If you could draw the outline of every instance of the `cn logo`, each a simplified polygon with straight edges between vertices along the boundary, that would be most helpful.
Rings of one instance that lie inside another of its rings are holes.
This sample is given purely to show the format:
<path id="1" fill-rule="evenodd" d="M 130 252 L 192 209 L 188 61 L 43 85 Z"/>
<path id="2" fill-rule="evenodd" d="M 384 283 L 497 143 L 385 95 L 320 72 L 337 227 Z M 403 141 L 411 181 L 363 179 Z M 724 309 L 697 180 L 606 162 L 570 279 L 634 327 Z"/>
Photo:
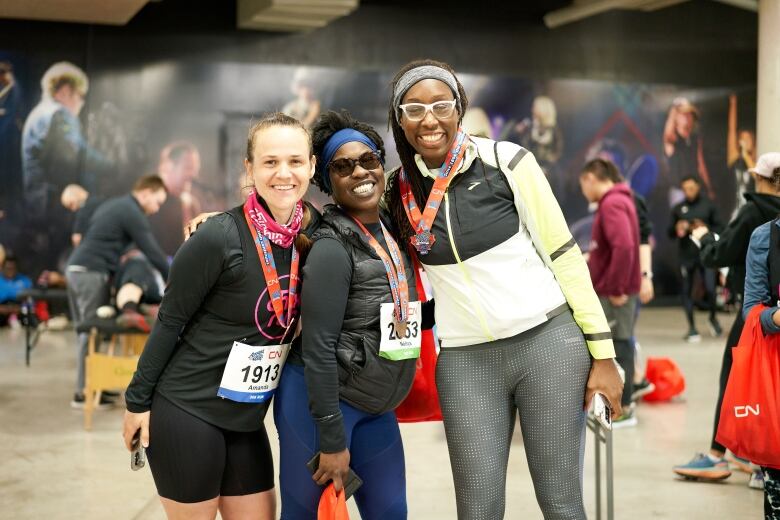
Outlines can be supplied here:
<path id="1" fill-rule="evenodd" d="M 277 350 L 272 350 L 270 351 L 269 352 L 269 359 L 278 359 L 282 357 L 283 352 L 281 350 L 275 351 Z"/>
<path id="2" fill-rule="evenodd" d="M 758 403 L 753 407 L 749 405 L 739 406 L 734 407 L 735 416 L 738 418 L 742 418 L 747 417 L 751 414 L 757 416 L 760 414 L 760 407 Z"/>

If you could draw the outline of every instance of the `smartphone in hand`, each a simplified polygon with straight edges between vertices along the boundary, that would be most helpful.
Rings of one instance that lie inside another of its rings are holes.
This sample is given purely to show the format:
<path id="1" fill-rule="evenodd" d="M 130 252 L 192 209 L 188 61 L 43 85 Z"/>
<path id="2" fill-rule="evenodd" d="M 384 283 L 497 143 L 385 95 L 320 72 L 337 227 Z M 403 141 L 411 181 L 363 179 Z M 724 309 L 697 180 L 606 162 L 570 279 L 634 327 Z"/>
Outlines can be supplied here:
<path id="1" fill-rule="evenodd" d="M 361 479 L 357 476 L 350 467 L 347 479 L 343 482 L 345 495 L 345 499 L 349 499 L 360 487 L 363 483 Z M 317 470 L 319 466 L 320 452 L 317 452 L 312 459 L 307 462 L 306 466 L 313 475 Z"/>
<path id="2" fill-rule="evenodd" d="M 594 415 L 599 422 L 605 429 L 610 430 L 612 429 L 612 411 L 608 400 L 600 393 L 596 393 L 592 400 L 592 410 Z"/>
<path id="3" fill-rule="evenodd" d="M 145 466 L 145 449 L 140 441 L 140 428 L 136 433 L 131 443 L 130 467 L 133 471 L 137 471 Z"/>

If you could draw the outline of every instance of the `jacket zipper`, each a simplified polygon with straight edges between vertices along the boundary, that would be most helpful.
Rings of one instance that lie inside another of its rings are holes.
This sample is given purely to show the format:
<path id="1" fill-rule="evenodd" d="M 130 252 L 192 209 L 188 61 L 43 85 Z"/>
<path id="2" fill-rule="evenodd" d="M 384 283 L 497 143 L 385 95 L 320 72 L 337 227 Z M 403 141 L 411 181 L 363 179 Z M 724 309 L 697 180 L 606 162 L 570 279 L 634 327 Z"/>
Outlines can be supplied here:
<path id="1" fill-rule="evenodd" d="M 461 260 L 456 245 L 454 235 L 452 231 L 449 200 L 448 192 L 446 190 L 444 195 L 445 203 L 445 211 L 448 235 L 452 251 L 456 260 L 457 264 L 470 291 L 473 306 L 483 332 L 490 342 L 496 340 L 488 326 L 484 311 L 481 306 L 477 298 L 470 273 L 466 265 Z"/>

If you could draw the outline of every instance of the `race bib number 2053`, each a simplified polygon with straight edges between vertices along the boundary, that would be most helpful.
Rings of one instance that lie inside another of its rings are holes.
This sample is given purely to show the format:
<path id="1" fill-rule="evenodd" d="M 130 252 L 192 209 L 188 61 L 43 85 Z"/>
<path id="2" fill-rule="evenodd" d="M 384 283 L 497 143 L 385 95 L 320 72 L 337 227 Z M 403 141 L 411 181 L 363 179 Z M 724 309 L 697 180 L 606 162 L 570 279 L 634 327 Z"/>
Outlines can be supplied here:
<path id="1" fill-rule="evenodd" d="M 421 344 L 422 330 L 421 301 L 409 302 L 408 320 L 405 328 L 395 322 L 393 314 L 394 307 L 392 303 L 385 303 L 380 306 L 380 315 L 381 337 L 379 356 L 392 360 L 398 360 L 411 359 L 419 357 Z"/>

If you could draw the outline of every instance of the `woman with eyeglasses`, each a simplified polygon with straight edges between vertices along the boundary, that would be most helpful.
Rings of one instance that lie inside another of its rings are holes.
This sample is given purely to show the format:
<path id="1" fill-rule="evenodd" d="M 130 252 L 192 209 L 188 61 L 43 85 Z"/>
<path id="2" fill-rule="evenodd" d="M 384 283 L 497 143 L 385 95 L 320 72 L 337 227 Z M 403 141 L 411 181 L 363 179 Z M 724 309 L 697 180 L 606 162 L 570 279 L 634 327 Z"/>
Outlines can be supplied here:
<path id="1" fill-rule="evenodd" d="M 355 496 L 363 520 L 407 518 L 403 445 L 393 410 L 409 392 L 414 378 L 422 330 L 433 325 L 421 316 L 432 317 L 432 302 L 421 305 L 416 294 L 414 269 L 405 245 L 396 243 L 378 206 L 385 189 L 383 141 L 374 129 L 353 119 L 348 113 L 329 112 L 321 116 L 311 131 L 317 167 L 313 182 L 325 193 L 331 195 L 335 204 L 324 207 L 322 225 L 312 238 L 314 242 L 303 272 L 302 313 L 303 317 L 302 350 L 292 352 L 276 397 L 274 413 L 280 444 L 280 483 L 282 502 L 282 519 L 315 519 L 322 486 L 332 480 L 337 491 L 343 487 L 350 468 L 364 481 Z M 307 470 L 307 462 L 319 452 L 319 465 L 313 475 Z"/>
<path id="2" fill-rule="evenodd" d="M 567 226 L 559 206 L 533 154 L 514 144 L 466 135 L 460 125 L 468 103 L 464 90 L 449 65 L 428 59 L 409 63 L 394 76 L 389 117 L 402 168 L 390 176 L 387 200 L 402 245 L 412 244 L 437 297 L 436 313 L 437 332 L 441 342 L 436 378 L 444 421 L 460 519 L 487 520 L 504 518 L 507 463 L 515 419 L 519 412 L 528 463 L 539 505 L 546 519 L 585 519 L 581 484 L 586 415 L 584 409 L 598 391 L 611 403 L 613 416 L 620 415 L 621 381 L 613 360 L 615 354 L 608 325 L 596 295 L 585 262 Z"/>

